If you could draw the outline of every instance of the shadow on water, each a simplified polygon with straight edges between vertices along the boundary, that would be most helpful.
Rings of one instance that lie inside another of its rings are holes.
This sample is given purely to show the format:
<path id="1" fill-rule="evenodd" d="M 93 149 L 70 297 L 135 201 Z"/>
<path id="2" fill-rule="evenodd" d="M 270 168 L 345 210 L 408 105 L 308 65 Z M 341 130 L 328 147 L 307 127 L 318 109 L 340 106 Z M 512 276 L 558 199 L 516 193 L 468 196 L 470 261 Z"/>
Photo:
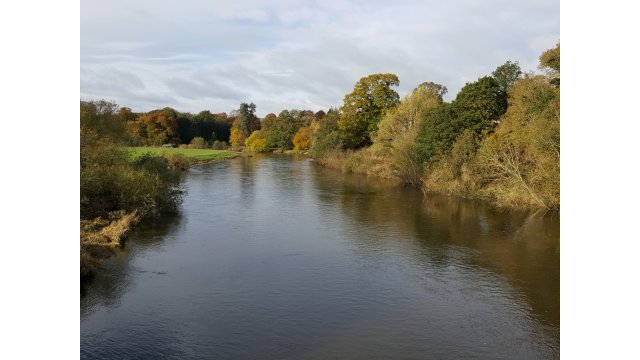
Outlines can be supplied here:
<path id="1" fill-rule="evenodd" d="M 407 187 L 399 187 L 367 177 L 343 174 L 315 167 L 316 188 L 331 190 L 319 192 L 317 197 L 320 202 L 330 206 L 338 203 L 343 214 L 358 224 L 354 228 L 366 228 L 386 233 L 391 236 L 361 236 L 357 238 L 364 248 L 373 249 L 384 247 L 384 242 L 407 241 L 414 238 L 415 246 L 422 248 L 420 265 L 442 268 L 460 266 L 487 270 L 505 278 L 510 285 L 519 290 L 531 307 L 534 315 L 544 324 L 559 328 L 560 318 L 560 222 L 558 213 L 540 214 L 522 211 L 511 211 L 492 207 L 483 201 L 436 194 L 424 194 L 418 189 Z"/>
<path id="2" fill-rule="evenodd" d="M 105 307 L 111 307 L 118 304 L 121 297 L 131 286 L 135 275 L 146 270 L 136 269 L 130 260 L 149 250 L 161 247 L 171 238 L 170 233 L 181 224 L 181 215 L 167 215 L 144 221 L 134 228 L 127 239 L 123 248 L 117 251 L 115 256 L 105 260 L 102 267 L 91 280 L 81 286 L 81 315 L 85 316 L 98 306 Z"/>

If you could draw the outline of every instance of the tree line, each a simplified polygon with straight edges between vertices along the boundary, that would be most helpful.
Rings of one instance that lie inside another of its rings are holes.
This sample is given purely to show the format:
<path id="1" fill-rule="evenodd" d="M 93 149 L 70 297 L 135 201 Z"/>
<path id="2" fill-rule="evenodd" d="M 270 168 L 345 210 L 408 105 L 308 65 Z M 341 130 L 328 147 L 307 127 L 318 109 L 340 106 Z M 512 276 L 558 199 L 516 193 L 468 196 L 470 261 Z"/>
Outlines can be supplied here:
<path id="1" fill-rule="evenodd" d="M 491 73 L 465 85 L 449 103 L 442 99 L 448 91 L 445 85 L 427 81 L 422 83 L 402 99 L 394 89 L 399 83 L 398 76 L 388 73 L 372 74 L 360 79 L 351 92 L 345 95 L 341 106 L 318 112 L 294 109 L 282 110 L 278 115 L 271 113 L 261 119 L 256 116 L 256 104 L 243 103 L 229 114 L 203 111 L 197 114 L 181 113 L 169 107 L 144 113 L 134 113 L 128 108 L 105 102 L 81 102 L 81 108 L 94 106 L 112 108 L 112 121 L 119 123 L 120 138 L 130 145 L 156 146 L 169 143 L 184 146 L 222 148 L 260 152 L 281 149 L 307 151 L 322 164 L 351 172 L 381 176 L 403 183 L 422 186 L 424 190 L 490 198 L 502 206 L 559 208 L 559 139 L 560 43 L 540 55 L 539 73 L 523 73 L 517 61 L 506 61 Z"/>

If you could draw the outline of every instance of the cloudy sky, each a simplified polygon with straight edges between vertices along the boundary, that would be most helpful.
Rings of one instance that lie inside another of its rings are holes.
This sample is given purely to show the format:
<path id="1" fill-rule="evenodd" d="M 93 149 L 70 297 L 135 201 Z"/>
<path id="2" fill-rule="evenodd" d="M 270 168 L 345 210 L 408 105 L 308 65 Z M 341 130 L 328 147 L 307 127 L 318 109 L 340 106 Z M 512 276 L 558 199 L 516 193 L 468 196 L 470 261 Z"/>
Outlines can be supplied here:
<path id="1" fill-rule="evenodd" d="M 259 116 L 285 109 L 310 109 L 315 111 L 339 105 L 358 79 L 371 73 L 395 73 L 401 81 L 397 91 L 403 96 L 423 81 L 442 83 L 450 89 L 446 99 L 452 99 L 465 83 L 488 74 L 508 59 L 519 61 L 523 70 L 535 70 L 540 52 L 554 46 L 560 37 L 559 0 L 455 0 L 377 1 L 302 0 L 292 1 L 226 0 L 205 1 L 201 0 L 164 1 L 138 0 L 81 0 L 81 100 L 108 99 L 139 112 L 169 106 L 179 111 L 197 112 L 206 109 L 216 112 L 229 112 L 243 102 L 255 102 Z"/>

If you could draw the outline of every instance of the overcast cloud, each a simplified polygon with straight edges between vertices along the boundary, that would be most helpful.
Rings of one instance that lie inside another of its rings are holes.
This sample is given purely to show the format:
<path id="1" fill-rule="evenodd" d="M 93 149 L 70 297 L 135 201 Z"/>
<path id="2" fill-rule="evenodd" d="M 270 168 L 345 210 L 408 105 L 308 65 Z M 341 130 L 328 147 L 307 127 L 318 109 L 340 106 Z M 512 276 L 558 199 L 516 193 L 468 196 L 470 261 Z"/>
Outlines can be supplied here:
<path id="1" fill-rule="evenodd" d="M 397 1 L 362 1 L 312 0 L 290 1 L 229 0 L 215 1 L 81 0 L 81 100 L 108 99 L 139 112 L 169 106 L 179 111 L 199 112 L 206 109 L 215 112 L 227 112 L 238 107 L 240 102 L 255 102 L 259 116 L 285 109 L 310 109 L 315 111 L 339 105 L 358 79 L 372 73 L 395 73 L 401 81 L 397 91 L 403 96 L 423 81 L 435 81 L 448 87 L 450 100 L 465 83 L 491 73 L 497 66 L 509 59 L 519 62 L 523 70 L 535 70 L 541 52 L 554 46 L 560 37 L 559 1 L 540 0 L 524 1 L 508 0 Z"/>

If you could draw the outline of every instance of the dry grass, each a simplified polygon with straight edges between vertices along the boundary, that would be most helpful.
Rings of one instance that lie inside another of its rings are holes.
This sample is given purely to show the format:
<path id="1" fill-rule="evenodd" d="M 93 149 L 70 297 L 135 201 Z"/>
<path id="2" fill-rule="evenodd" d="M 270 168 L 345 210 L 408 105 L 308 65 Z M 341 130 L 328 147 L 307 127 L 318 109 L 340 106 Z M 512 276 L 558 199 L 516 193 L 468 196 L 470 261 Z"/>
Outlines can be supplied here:
<path id="1" fill-rule="evenodd" d="M 344 173 L 350 173 L 377 177 L 394 181 L 399 181 L 392 166 L 392 162 L 390 158 L 371 148 L 366 148 L 355 151 L 350 150 L 342 151 L 337 150 L 326 153 L 320 158 L 316 160 L 319 164 L 326 167 L 340 170 Z"/>
<path id="2" fill-rule="evenodd" d="M 137 210 L 127 214 L 123 212 L 118 212 L 110 214 L 111 219 L 107 219 L 99 218 L 91 220 L 81 220 L 80 225 L 80 266 L 81 278 L 85 278 L 90 276 L 99 268 L 101 263 L 100 259 L 107 258 L 114 254 L 114 249 L 121 247 L 132 226 L 139 221 L 141 217 Z"/>

